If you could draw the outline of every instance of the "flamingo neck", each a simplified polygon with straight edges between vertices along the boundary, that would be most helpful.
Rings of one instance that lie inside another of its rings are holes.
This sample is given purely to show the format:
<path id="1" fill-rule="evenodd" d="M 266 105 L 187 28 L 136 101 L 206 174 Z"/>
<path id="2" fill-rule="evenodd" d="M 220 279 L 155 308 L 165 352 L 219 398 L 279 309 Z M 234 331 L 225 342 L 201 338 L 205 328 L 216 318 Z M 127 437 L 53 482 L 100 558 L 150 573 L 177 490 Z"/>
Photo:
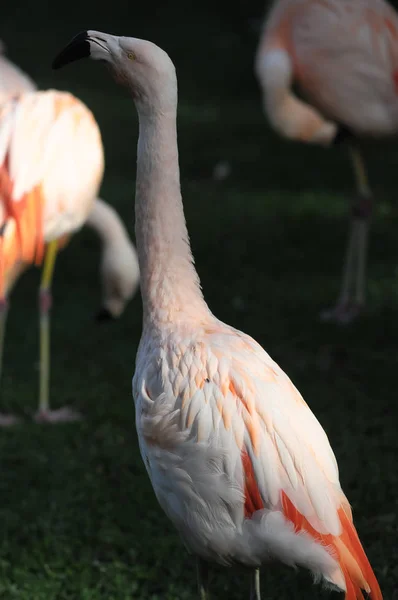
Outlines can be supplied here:
<path id="1" fill-rule="evenodd" d="M 111 206 L 101 199 L 97 198 L 94 203 L 93 207 L 87 219 L 86 224 L 97 232 L 104 246 L 116 246 L 120 240 L 127 238 L 127 234 L 123 224 L 119 216 L 112 206 Z"/>
<path id="2" fill-rule="evenodd" d="M 176 109 L 163 112 L 154 110 L 149 113 L 139 110 L 139 134 L 137 158 L 136 201 L 135 199 L 137 249 L 141 274 L 141 290 L 143 303 L 144 325 L 162 326 L 177 322 L 199 320 L 209 314 L 209 310 L 203 298 L 197 273 L 194 266 L 184 214 L 180 186 L 176 122 Z"/>

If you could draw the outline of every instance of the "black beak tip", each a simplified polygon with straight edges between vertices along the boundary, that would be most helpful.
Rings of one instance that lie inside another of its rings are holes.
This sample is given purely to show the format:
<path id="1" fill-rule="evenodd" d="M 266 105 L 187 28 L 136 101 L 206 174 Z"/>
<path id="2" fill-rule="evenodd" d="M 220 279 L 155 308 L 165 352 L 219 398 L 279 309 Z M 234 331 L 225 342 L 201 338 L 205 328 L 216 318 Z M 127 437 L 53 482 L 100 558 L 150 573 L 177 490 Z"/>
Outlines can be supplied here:
<path id="1" fill-rule="evenodd" d="M 71 62 L 90 56 L 90 44 L 87 31 L 83 31 L 76 35 L 71 41 L 54 59 L 52 65 L 52 69 L 56 70 Z"/>
<path id="2" fill-rule="evenodd" d="M 107 308 L 103 307 L 104 308 L 101 308 L 99 312 L 96 314 L 95 319 L 96 322 L 99 323 L 107 321 L 114 320 L 114 318 L 111 312 Z"/>
<path id="3" fill-rule="evenodd" d="M 335 146 L 341 145 L 351 140 L 353 136 L 352 135 L 350 131 L 345 127 L 343 126 L 339 126 L 337 132 L 337 133 L 333 141 L 333 145 L 337 145 Z"/>

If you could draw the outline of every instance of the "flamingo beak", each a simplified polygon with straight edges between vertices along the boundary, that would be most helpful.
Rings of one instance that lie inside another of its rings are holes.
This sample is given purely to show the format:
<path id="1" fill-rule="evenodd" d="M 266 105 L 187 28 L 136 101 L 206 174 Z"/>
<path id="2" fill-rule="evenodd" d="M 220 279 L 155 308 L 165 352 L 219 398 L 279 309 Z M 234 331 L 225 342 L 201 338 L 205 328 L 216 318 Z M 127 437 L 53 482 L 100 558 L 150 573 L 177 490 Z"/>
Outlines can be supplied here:
<path id="1" fill-rule="evenodd" d="M 88 31 L 83 31 L 75 36 L 67 46 L 57 55 L 52 64 L 52 69 L 59 69 L 67 64 L 90 56 L 91 52 L 91 46 Z"/>
<path id="2" fill-rule="evenodd" d="M 340 145 L 353 139 L 353 135 L 351 133 L 347 128 L 343 126 L 339 126 L 335 137 L 333 141 L 333 145 Z"/>
<path id="3" fill-rule="evenodd" d="M 112 314 L 108 309 L 104 307 L 105 308 L 100 309 L 95 318 L 96 322 L 102 322 L 107 321 L 114 320 L 115 317 Z"/>

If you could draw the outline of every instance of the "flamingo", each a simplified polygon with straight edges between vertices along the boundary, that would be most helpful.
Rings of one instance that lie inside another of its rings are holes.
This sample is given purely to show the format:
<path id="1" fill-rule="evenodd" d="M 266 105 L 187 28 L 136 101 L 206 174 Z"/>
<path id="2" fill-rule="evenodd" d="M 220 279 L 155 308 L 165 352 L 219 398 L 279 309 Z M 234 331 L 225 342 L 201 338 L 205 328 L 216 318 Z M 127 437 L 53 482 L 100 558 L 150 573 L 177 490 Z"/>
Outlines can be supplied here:
<path id="1" fill-rule="evenodd" d="M 85 56 L 107 62 L 117 78 L 131 90 L 139 118 L 135 207 L 137 249 L 140 267 L 143 308 L 143 330 L 137 355 L 133 386 L 137 430 L 141 455 L 161 507 L 174 524 L 188 549 L 198 557 L 198 579 L 200 600 L 208 599 L 207 563 L 238 564 L 251 568 L 251 600 L 260 600 L 259 568 L 273 558 L 288 564 L 306 566 L 318 580 L 345 592 L 346 600 L 364 599 L 360 589 L 369 593 L 372 600 L 382 600 L 382 594 L 354 527 L 350 506 L 340 486 L 337 463 L 325 432 L 289 378 L 253 338 L 216 319 L 205 302 L 191 252 L 181 196 L 176 124 L 177 83 L 174 65 L 166 53 L 152 42 L 88 30 L 77 35 L 56 57 L 52 67 L 57 68 Z"/>
<path id="2" fill-rule="evenodd" d="M 398 134 L 398 15 L 385 0 L 277 0 L 273 5 L 265 22 L 256 54 L 255 69 L 262 92 L 265 112 L 273 128 L 284 137 L 304 142 L 329 146 L 344 140 L 348 145 L 356 181 L 357 197 L 353 204 L 350 231 L 344 264 L 340 293 L 335 308 L 321 312 L 322 319 L 346 323 L 357 317 L 365 305 L 366 270 L 369 223 L 373 202 L 373 196 L 359 147 L 361 138 L 380 138 Z M 297 83 L 308 101 L 297 98 L 290 87 Z"/>
<path id="3" fill-rule="evenodd" d="M 103 147 L 99 128 L 90 110 L 71 93 L 49 90 L 23 93 L 19 98 L 14 97 L 0 106 L 0 370 L 7 311 L 7 299 L 18 277 L 31 263 L 44 264 L 40 288 L 40 364 L 39 407 L 35 417 L 37 421 L 53 423 L 78 419 L 79 414 L 67 407 L 57 410 L 50 410 L 49 401 L 51 285 L 57 251 L 65 245 L 72 235 L 86 223 L 98 232 L 103 242 L 103 253 L 101 269 L 103 284 L 103 305 L 98 318 L 119 317 L 137 289 L 139 276 L 138 261 L 135 250 L 117 213 L 97 196 L 102 179 L 104 167 Z M 15 423 L 17 419 L 11 415 L 0 415 L 0 425 L 6 426 Z"/>

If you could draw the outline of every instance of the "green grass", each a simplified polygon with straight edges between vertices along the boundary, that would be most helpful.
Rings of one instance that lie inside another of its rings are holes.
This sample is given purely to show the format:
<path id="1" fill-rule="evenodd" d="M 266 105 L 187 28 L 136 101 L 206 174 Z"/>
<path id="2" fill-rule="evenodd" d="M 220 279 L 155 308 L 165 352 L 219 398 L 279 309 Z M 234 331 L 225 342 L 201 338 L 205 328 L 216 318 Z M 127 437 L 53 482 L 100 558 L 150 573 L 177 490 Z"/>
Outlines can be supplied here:
<path id="1" fill-rule="evenodd" d="M 87 27 L 147 37 L 166 47 L 177 65 L 180 85 L 179 135 L 184 201 L 196 262 L 208 303 L 218 317 L 254 336 L 291 376 L 326 429 L 339 462 L 342 484 L 352 504 L 358 529 L 387 599 L 398 598 L 397 497 L 398 493 L 396 379 L 398 359 L 397 211 L 395 197 L 398 152 L 395 145 L 371 147 L 366 152 L 378 203 L 372 229 L 369 274 L 369 314 L 348 329 L 320 324 L 316 315 L 336 298 L 347 230 L 347 197 L 351 192 L 351 174 L 343 153 L 285 143 L 267 130 L 251 68 L 256 37 L 245 18 L 261 16 L 260 2 L 246 16 L 241 6 L 232 7 L 227 18 L 209 2 L 189 13 L 182 3 L 156 7 L 115 0 L 112 10 L 90 2 L 49 3 L 41 1 L 33 13 L 20 3 L 4 9 L 0 34 L 8 43 L 11 55 L 44 86 L 70 89 L 90 105 L 102 127 L 108 166 L 101 194 L 117 208 L 132 232 L 137 122 L 131 101 L 102 68 L 85 62 L 55 74 L 48 67 L 56 51 L 76 32 Z M 52 402 L 55 407 L 69 403 L 86 415 L 83 423 L 57 427 L 35 426 L 28 420 L 36 407 L 38 342 L 36 305 L 39 273 L 33 269 L 23 277 L 15 290 L 7 333 L 2 408 L 27 417 L 23 425 L 0 434 L 0 599 L 37 600 L 189 600 L 196 597 L 194 564 L 158 506 L 139 455 L 135 431 L 131 381 L 141 329 L 141 300 L 136 296 L 119 323 L 97 325 L 92 319 L 101 302 L 98 276 L 99 242 L 91 232 L 83 229 L 59 258 L 55 277 L 52 334 Z M 283 600 L 327 598 L 306 574 L 272 566 L 263 573 L 264 598 Z M 214 598 L 248 598 L 248 581 L 243 573 L 214 570 Z M 231 177 L 222 183 L 212 180 L 213 166 L 220 160 L 230 161 Z"/>

